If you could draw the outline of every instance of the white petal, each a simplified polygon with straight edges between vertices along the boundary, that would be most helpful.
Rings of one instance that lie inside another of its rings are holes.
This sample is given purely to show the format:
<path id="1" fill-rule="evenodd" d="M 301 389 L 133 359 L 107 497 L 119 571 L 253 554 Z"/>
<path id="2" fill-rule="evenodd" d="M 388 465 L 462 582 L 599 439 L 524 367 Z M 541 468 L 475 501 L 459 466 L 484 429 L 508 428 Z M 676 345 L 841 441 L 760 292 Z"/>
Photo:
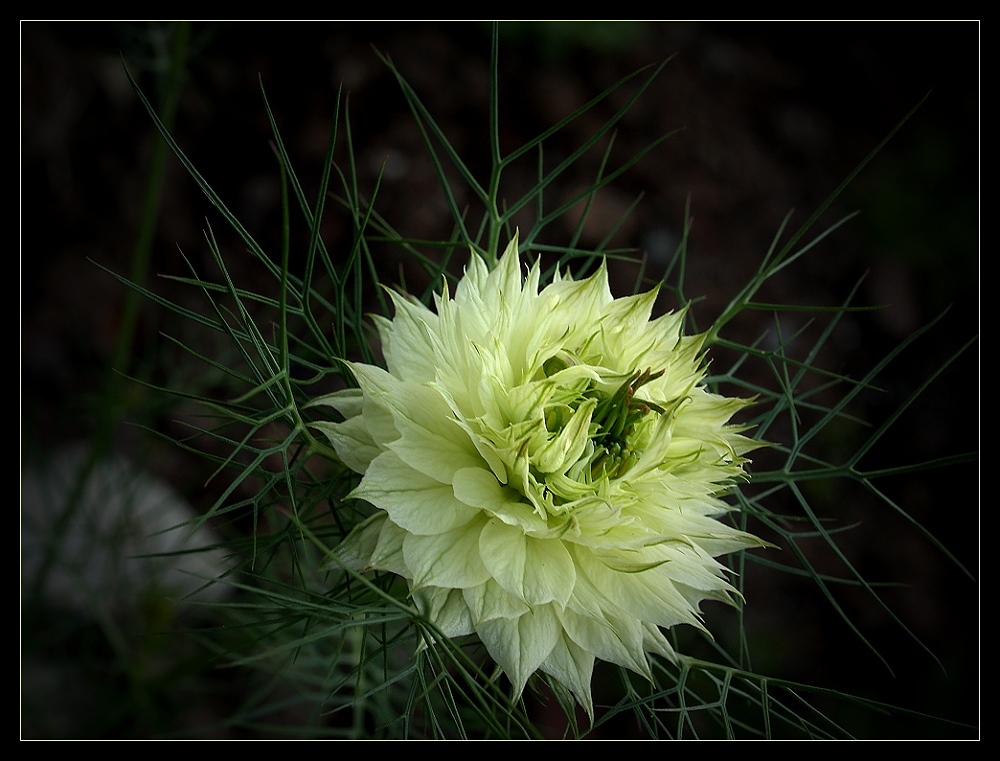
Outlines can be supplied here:
<path id="1" fill-rule="evenodd" d="M 575 553 L 578 567 L 603 597 L 612 601 L 629 615 L 639 620 L 665 627 L 686 623 L 700 628 L 700 623 L 685 596 L 678 591 L 670 580 L 654 569 L 638 573 L 630 573 L 611 570 L 585 549 Z"/>
<path id="2" fill-rule="evenodd" d="M 588 652 L 603 660 L 620 665 L 652 680 L 651 674 L 644 650 L 644 634 L 642 626 L 639 621 L 633 619 L 608 617 L 606 614 L 599 618 L 584 617 L 568 609 L 558 613 L 560 619 L 566 632 L 573 641 Z"/>
<path id="3" fill-rule="evenodd" d="M 381 529 L 386 517 L 385 513 L 377 513 L 356 526 L 331 554 L 333 557 L 328 558 L 323 565 L 324 569 L 337 567 L 340 563 L 356 571 L 365 569 L 370 563 Z"/>
<path id="4" fill-rule="evenodd" d="M 401 435 L 390 446 L 400 458 L 419 471 L 444 483 L 450 483 L 455 471 L 461 468 L 483 465 L 483 460 L 468 434 L 455 422 L 453 414 L 447 403 L 437 391 L 431 387 L 408 383 L 400 383 L 394 388 L 392 398 L 385 403 L 392 412 L 395 426 Z"/>
<path id="5" fill-rule="evenodd" d="M 586 711 L 592 722 L 594 715 L 593 703 L 590 686 L 595 658 L 593 652 L 581 647 L 562 632 L 551 652 L 541 666 L 542 670 L 554 677 L 572 692 L 575 698 Z"/>
<path id="6" fill-rule="evenodd" d="M 423 616 L 430 621 L 440 630 L 442 635 L 449 638 L 471 634 L 474 630 L 468 607 L 465 603 L 461 590 L 430 587 L 413 592 L 414 601 Z"/>
<path id="7" fill-rule="evenodd" d="M 480 513 L 455 498 L 452 487 L 430 478 L 415 470 L 405 463 L 392 451 L 386 451 L 373 460 L 361 484 L 349 496 L 365 500 L 386 511 L 397 526 L 411 533 L 425 535 L 440 534 L 465 525 Z"/>
<path id="8" fill-rule="evenodd" d="M 378 538 L 370 560 L 370 566 L 376 569 L 388 571 L 406 578 L 410 578 L 403 556 L 403 543 L 407 535 L 405 531 L 386 519 L 382 523 Z"/>
<path id="9" fill-rule="evenodd" d="M 480 468 L 467 468 L 456 472 L 453 482 L 455 496 L 465 504 L 487 511 L 509 525 L 520 527 L 523 532 L 548 532 L 547 522 L 535 513 L 534 509 L 516 490 L 501 485 L 491 471 Z"/>
<path id="10" fill-rule="evenodd" d="M 480 545 L 483 561 L 493 577 L 506 590 L 533 606 L 555 601 L 564 606 L 572 593 L 576 578 L 576 572 L 572 558 L 560 539 L 539 539 L 525 536 L 521 530 L 493 518 L 485 526 L 480 537 Z"/>
<path id="11" fill-rule="evenodd" d="M 437 586 L 461 589 L 481 585 L 491 578 L 480 556 L 479 537 L 484 521 L 478 518 L 461 528 L 431 536 L 407 535 L 403 541 L 403 556 L 415 588 L 426 586 Z"/>
<path id="12" fill-rule="evenodd" d="M 391 323 L 380 317 L 376 321 L 382 341 L 383 351 L 389 371 L 400 379 L 423 383 L 432 381 L 435 376 L 435 354 L 431 337 L 437 326 L 439 318 L 425 306 L 390 291 L 395 307 L 395 316 Z"/>
<path id="13" fill-rule="evenodd" d="M 323 421 L 312 423 L 310 427 L 322 432 L 334 448 L 340 458 L 349 468 L 358 473 L 364 473 L 372 461 L 380 454 L 381 450 L 369 434 L 365 419 L 361 417 L 354 417 L 342 423 L 334 423 Z"/>
<path id="14" fill-rule="evenodd" d="M 476 627 L 484 621 L 496 618 L 518 618 L 529 610 L 528 605 L 522 600 L 506 591 L 498 583 L 491 579 L 484 584 L 474 587 L 467 588 L 463 590 L 464 599 L 470 613 L 473 622 Z"/>
<path id="15" fill-rule="evenodd" d="M 513 684 L 515 698 L 521 694 L 530 675 L 539 668 L 553 650 L 560 638 L 560 625 L 550 605 L 533 609 L 517 619 L 492 619 L 479 625 L 476 630 L 491 656 L 499 664 Z"/>

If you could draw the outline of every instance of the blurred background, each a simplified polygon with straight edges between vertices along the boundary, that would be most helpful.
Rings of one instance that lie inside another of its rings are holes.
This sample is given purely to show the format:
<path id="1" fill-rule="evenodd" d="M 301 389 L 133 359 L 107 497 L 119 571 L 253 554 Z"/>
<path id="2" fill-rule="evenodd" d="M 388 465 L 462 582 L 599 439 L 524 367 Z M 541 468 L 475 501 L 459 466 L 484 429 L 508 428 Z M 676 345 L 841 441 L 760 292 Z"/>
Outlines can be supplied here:
<path id="1" fill-rule="evenodd" d="M 138 583 L 126 558 L 154 551 L 139 540 L 211 505 L 219 491 L 203 486 L 212 466 L 150 433 L 183 436 L 186 409 L 118 373 L 177 389 L 200 378 L 160 332 L 186 338 L 187 327 L 146 299 L 135 318 L 126 303 L 127 290 L 98 264 L 182 303 L 195 296 L 156 275 L 188 275 L 181 251 L 202 271 L 212 268 L 203 230 L 213 225 L 237 281 L 264 293 L 272 290 L 175 158 L 167 159 L 148 269 L 135 269 L 142 205 L 158 136 L 124 74 L 123 60 L 154 104 L 161 100 L 176 22 L 21 22 L 21 660 L 23 737 L 244 736 L 220 724 L 242 677 L 216 669 L 211 655 L 193 641 L 157 633 L 197 625 L 167 602 L 226 559 L 205 552 L 183 578 L 149 560 Z M 752 274 L 789 210 L 799 226 L 914 106 L 926 102 L 822 218 L 818 230 L 857 210 L 858 216 L 771 282 L 759 301 L 835 305 L 864 277 L 854 303 L 888 307 L 845 318 L 825 350 L 822 365 L 859 378 L 907 336 L 948 310 L 943 319 L 876 378 L 883 393 L 864 393 L 855 411 L 877 426 L 979 330 L 979 27 L 978 23 L 881 23 L 504 22 L 500 26 L 501 149 L 511 151 L 640 67 L 669 62 L 621 123 L 612 156 L 623 160 L 668 131 L 675 133 L 597 197 L 581 244 L 596 245 L 639 195 L 643 199 L 611 240 L 644 256 L 646 277 L 658 278 L 681 238 L 687 202 L 692 216 L 685 290 L 699 325 L 708 326 Z M 408 105 L 372 46 L 391 57 L 472 169 L 482 176 L 488 167 L 489 25 L 481 22 L 193 22 L 172 133 L 200 171 L 263 246 L 274 251 L 280 230 L 280 187 L 260 88 L 264 88 L 307 193 L 317 187 L 340 87 L 348 97 L 360 177 L 369 194 L 384 164 L 376 208 L 402 233 L 423 240 L 449 235 L 449 217 Z M 864 636 L 888 657 L 889 671 L 808 582 L 753 566 L 746 570 L 748 630 L 764 673 L 854 692 L 972 726 L 888 720 L 838 704 L 830 708 L 860 737 L 975 737 L 979 710 L 979 590 L 974 582 L 908 522 L 859 492 L 832 490 L 810 496 L 841 523 L 861 525 L 842 546 L 866 577 L 905 584 L 885 592 L 899 618 L 940 660 L 941 666 L 860 592 L 840 601 Z M 978 343 L 947 368 L 862 462 L 872 470 L 978 450 L 980 423 Z M 964 463 L 878 483 L 978 578 L 981 493 L 977 463 Z M 626 87 L 545 144 L 547 166 L 569 154 L 620 107 L 631 90 Z M 553 207 L 595 178 L 603 153 L 594 149 L 552 188 Z M 774 315 L 758 313 L 731 325 L 730 338 L 747 342 L 774 326 Z M 350 246 L 350 225 L 331 212 L 324 223 L 324 241 L 333 252 Z M 386 281 L 416 283 L 421 274 L 388 253 L 382 267 Z M 832 461 L 858 445 L 847 433 L 819 443 Z M 640 269 L 626 266 L 614 271 L 616 296 L 632 290 Z M 509 175 L 511 197 L 533 182 L 531 162 Z M 803 326 L 805 316 L 783 313 L 779 324 L 786 335 Z"/>

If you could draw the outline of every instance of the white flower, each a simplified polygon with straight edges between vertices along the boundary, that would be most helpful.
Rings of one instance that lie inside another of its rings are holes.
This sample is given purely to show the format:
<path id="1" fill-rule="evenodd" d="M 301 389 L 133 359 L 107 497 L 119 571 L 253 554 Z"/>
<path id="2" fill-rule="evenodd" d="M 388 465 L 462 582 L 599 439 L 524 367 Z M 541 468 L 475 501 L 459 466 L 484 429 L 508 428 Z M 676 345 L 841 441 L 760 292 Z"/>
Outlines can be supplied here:
<path id="1" fill-rule="evenodd" d="M 388 369 L 362 364 L 350 365 L 360 387 L 317 400 L 344 415 L 343 423 L 318 423 L 345 464 L 364 476 L 352 496 L 378 507 L 376 515 L 357 527 L 336 551 L 343 562 L 360 569 L 382 569 L 404 577 L 421 612 L 448 637 L 476 633 L 520 694 L 531 674 L 540 669 L 566 686 L 593 716 L 590 682 L 595 657 L 650 676 L 647 652 L 674 657 L 661 629 L 684 623 L 700 627 L 698 603 L 707 598 L 732 603 L 735 592 L 716 556 L 765 543 L 716 519 L 730 508 L 718 496 L 743 473 L 744 453 L 758 445 L 727 422 L 747 401 L 716 396 L 703 388 L 702 336 L 683 336 L 683 312 L 649 320 L 657 291 L 614 299 L 604 267 L 582 282 L 558 275 L 540 291 L 537 261 L 523 279 L 515 236 L 493 272 L 474 254 L 452 297 L 446 293 L 435 300 L 436 311 L 394 294 L 395 318 L 376 318 Z"/>

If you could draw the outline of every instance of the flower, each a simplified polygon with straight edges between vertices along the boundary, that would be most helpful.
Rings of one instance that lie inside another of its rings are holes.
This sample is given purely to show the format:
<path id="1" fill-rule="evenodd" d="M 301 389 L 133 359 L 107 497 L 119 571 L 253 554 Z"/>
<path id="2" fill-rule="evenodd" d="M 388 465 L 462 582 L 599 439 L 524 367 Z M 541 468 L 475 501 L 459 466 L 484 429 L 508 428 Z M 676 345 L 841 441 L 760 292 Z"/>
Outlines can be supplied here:
<path id="1" fill-rule="evenodd" d="M 540 669 L 566 687 L 593 717 L 590 683 L 595 658 L 612 662 L 652 678 L 647 653 L 675 656 L 662 630 L 684 622 L 700 628 L 699 603 L 707 598 L 732 603 L 737 594 L 716 556 L 765 543 L 716 519 L 730 508 L 719 495 L 744 474 L 745 453 L 758 445 L 727 421 L 749 401 L 712 395 L 704 387 L 703 336 L 684 336 L 682 311 L 650 319 L 657 291 L 616 299 L 611 295 L 605 266 L 583 281 L 558 275 L 542 289 L 537 260 L 523 278 L 516 234 L 493 271 L 474 253 L 453 295 L 437 296 L 434 310 L 394 293 L 395 318 L 375 317 L 387 366 L 350 365 L 359 387 L 316 400 L 341 412 L 344 423 L 317 423 L 345 464 L 363 477 L 351 496 L 379 508 L 335 550 L 341 562 L 360 570 L 380 569 L 403 576 L 422 615 L 448 637 L 476 633 L 520 694 L 531 674 Z"/>

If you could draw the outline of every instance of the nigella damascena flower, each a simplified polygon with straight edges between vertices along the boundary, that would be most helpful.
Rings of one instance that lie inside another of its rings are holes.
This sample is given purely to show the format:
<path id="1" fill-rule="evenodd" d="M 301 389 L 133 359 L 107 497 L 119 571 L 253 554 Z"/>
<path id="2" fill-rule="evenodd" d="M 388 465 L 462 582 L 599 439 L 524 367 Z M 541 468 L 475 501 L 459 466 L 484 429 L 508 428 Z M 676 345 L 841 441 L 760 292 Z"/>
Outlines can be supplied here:
<path id="1" fill-rule="evenodd" d="M 448 637 L 476 633 L 520 694 L 530 675 L 539 669 L 562 683 L 593 716 L 590 683 L 595 657 L 650 676 L 647 653 L 674 656 L 662 630 L 682 623 L 700 626 L 698 603 L 706 599 L 732 602 L 736 594 L 716 556 L 764 543 L 716 519 L 729 508 L 718 495 L 744 472 L 742 455 L 757 445 L 727 421 L 748 402 L 710 394 L 703 386 L 702 337 L 682 335 L 682 312 L 649 319 L 657 291 L 613 299 L 604 267 L 584 281 L 560 276 L 541 289 L 538 262 L 523 277 L 515 236 L 493 272 L 474 254 L 453 295 L 438 296 L 434 310 L 394 294 L 395 318 L 376 318 L 387 366 L 350 365 L 359 387 L 317 400 L 341 412 L 344 423 L 317 423 L 346 465 L 364 476 L 351 496 L 379 508 L 337 548 L 341 561 L 360 569 L 382 569 L 404 577 L 421 612 Z"/>

